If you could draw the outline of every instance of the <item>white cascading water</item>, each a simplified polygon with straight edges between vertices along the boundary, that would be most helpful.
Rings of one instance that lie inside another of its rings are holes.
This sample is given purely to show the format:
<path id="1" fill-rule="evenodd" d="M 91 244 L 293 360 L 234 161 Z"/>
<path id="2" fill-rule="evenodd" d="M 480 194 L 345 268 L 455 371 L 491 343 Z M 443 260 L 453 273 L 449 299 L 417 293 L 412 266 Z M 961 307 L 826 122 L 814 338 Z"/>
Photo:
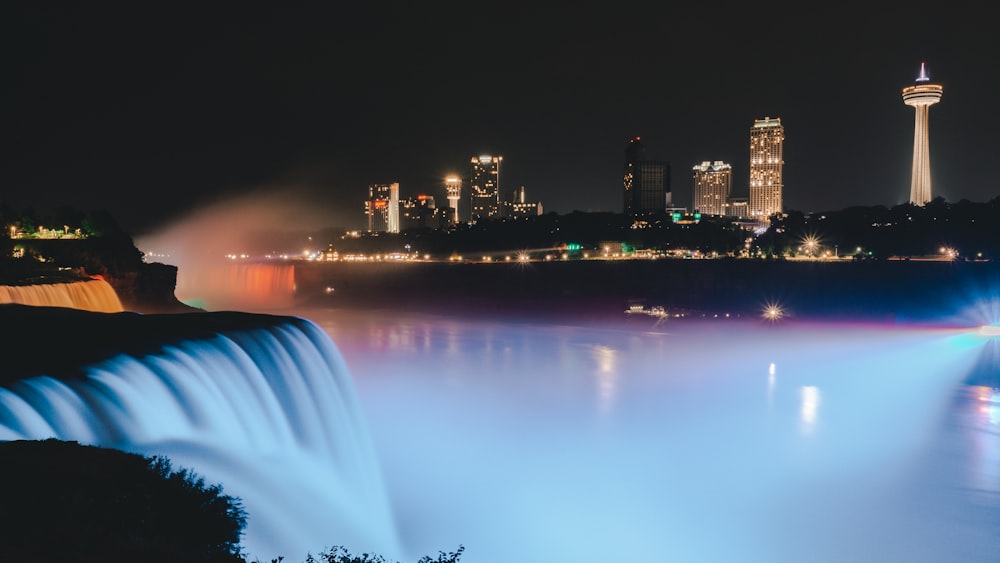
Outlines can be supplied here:
<path id="1" fill-rule="evenodd" d="M 213 484 L 222 484 L 224 494 L 240 498 L 249 518 L 242 544 L 246 556 L 267 560 L 281 556 L 293 561 L 332 545 L 343 545 L 356 552 L 377 552 L 391 557 L 399 552 L 396 531 L 377 460 L 344 361 L 329 336 L 309 320 L 290 317 L 267 323 L 247 322 L 245 327 L 222 331 L 210 337 L 169 340 L 148 355 L 118 355 L 82 368 L 84 377 L 59 379 L 43 374 L 23 379 L 0 389 L 0 440 L 56 438 L 143 454 L 168 456 L 175 468 L 186 467 Z M 203 316 L 227 313 L 198 313 L 185 316 L 194 327 Z"/>
<path id="2" fill-rule="evenodd" d="M 10 303 L 35 306 L 55 306 L 99 312 L 123 312 L 122 303 L 112 286 L 100 278 L 87 281 L 16 286 L 0 286 L 0 304 Z"/>

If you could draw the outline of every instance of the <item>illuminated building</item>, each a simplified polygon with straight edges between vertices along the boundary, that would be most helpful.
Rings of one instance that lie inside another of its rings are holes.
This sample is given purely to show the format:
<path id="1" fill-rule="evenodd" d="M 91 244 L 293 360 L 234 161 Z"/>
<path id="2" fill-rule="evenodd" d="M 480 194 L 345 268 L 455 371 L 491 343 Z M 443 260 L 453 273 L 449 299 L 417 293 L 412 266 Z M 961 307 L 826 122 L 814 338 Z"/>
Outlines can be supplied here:
<path id="1" fill-rule="evenodd" d="M 755 120 L 750 132 L 750 177 L 748 210 L 751 220 L 766 221 L 774 214 L 783 212 L 782 194 L 783 190 L 782 178 L 784 129 L 779 118 L 766 117 L 761 120 Z"/>
<path id="2" fill-rule="evenodd" d="M 502 157 L 486 155 L 471 158 L 470 194 L 471 208 L 471 220 L 474 221 L 481 218 L 498 218 L 500 214 L 500 194 L 499 170 Z"/>
<path id="3" fill-rule="evenodd" d="M 645 147 L 638 136 L 629 140 L 626 152 L 623 180 L 623 214 L 632 216 L 650 213 L 663 213 L 671 203 L 670 198 L 670 166 L 665 162 L 646 158 Z"/>
<path id="4" fill-rule="evenodd" d="M 460 221 L 458 208 L 461 195 L 461 179 L 457 177 L 452 176 L 445 179 L 446 196 L 450 206 L 453 211 L 453 215 L 452 222 L 457 224 Z"/>
<path id="5" fill-rule="evenodd" d="M 940 101 L 943 91 L 942 85 L 932 84 L 926 72 L 925 64 L 921 63 L 920 73 L 914 85 L 906 87 L 902 90 L 902 97 L 905 105 L 913 107 L 915 112 L 910 204 L 923 205 L 932 200 L 928 124 L 929 108 Z"/>
<path id="6" fill-rule="evenodd" d="M 732 166 L 722 161 L 705 161 L 693 167 L 693 190 L 692 209 L 703 214 L 720 216 L 731 215 L 729 207 L 729 200 L 731 195 L 732 179 Z"/>
<path id="7" fill-rule="evenodd" d="M 444 211 L 436 208 L 434 197 L 429 195 L 419 195 L 414 198 L 400 199 L 400 229 L 404 231 L 416 228 L 434 229 L 443 227 L 447 222 L 447 215 Z"/>
<path id="8" fill-rule="evenodd" d="M 531 202 L 527 201 L 525 187 L 521 186 L 513 191 L 512 198 L 508 201 L 504 202 L 504 216 L 515 218 L 522 218 L 532 216 L 542 215 L 542 204 L 539 202 Z"/>
<path id="9" fill-rule="evenodd" d="M 728 203 L 730 216 L 740 218 L 745 218 L 749 216 L 748 211 L 748 198 L 745 196 L 731 196 Z"/>
<path id="10" fill-rule="evenodd" d="M 398 233 L 400 229 L 399 222 L 399 183 L 390 184 L 370 184 L 369 189 L 369 198 L 365 203 L 369 232 L 381 232 Z"/>

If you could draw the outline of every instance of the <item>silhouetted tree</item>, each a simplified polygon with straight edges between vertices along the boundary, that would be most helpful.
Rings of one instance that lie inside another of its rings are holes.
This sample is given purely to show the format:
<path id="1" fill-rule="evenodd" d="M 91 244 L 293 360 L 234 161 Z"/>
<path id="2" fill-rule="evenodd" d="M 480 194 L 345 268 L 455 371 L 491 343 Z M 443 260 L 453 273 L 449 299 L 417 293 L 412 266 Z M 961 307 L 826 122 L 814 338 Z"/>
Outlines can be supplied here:
<path id="1" fill-rule="evenodd" d="M 0 479 L 3 503 L 0 512 L 0 561 L 27 563 L 43 561 L 177 563 L 181 562 L 242 563 L 238 542 L 246 524 L 246 516 L 239 499 L 224 495 L 221 486 L 209 485 L 185 468 L 175 472 L 167 459 L 160 457 L 149 458 L 116 450 L 51 439 L 42 441 L 19 441 L 0 442 Z"/>
<path id="2" fill-rule="evenodd" d="M 305 563 L 387 563 L 386 559 L 380 555 L 364 553 L 360 555 L 352 555 L 347 549 L 342 546 L 336 546 L 330 549 L 321 551 L 316 558 L 312 554 L 308 554 Z M 451 553 L 439 552 L 438 557 L 433 559 L 429 556 L 425 556 L 418 561 L 418 563 L 458 563 L 464 550 L 464 546 L 460 546 L 457 550 Z M 276 563 L 280 560 L 273 560 L 272 563 Z"/>

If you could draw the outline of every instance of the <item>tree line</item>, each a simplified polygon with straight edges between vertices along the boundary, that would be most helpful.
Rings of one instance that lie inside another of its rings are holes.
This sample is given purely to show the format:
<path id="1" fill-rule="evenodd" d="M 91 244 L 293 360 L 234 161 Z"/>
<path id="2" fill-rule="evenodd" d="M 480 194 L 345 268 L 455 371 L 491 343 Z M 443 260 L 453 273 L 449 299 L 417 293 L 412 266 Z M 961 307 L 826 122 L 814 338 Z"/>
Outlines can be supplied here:
<path id="1" fill-rule="evenodd" d="M 1000 255 L 1000 232 L 992 226 L 1000 223 L 1000 197 L 980 204 L 964 200 L 950 204 L 940 197 L 922 206 L 906 204 L 891 206 L 857 206 L 835 211 L 807 213 L 793 210 L 771 216 L 767 228 L 755 230 L 753 224 L 736 218 L 719 216 L 701 216 L 696 222 L 685 216 L 681 221 L 668 212 L 633 216 L 610 212 L 574 212 L 563 215 L 553 213 L 525 218 L 488 220 L 459 224 L 442 229 L 412 228 L 399 233 L 367 233 L 353 237 L 327 233 L 330 248 L 342 252 L 377 253 L 410 251 L 438 256 L 459 253 L 559 248 L 572 244 L 586 250 L 599 251 L 606 246 L 665 251 L 678 250 L 695 251 L 704 255 L 758 258 L 779 258 L 802 254 L 804 241 L 811 240 L 822 251 L 865 259 L 938 255 L 945 246 L 962 259 L 992 259 Z"/>

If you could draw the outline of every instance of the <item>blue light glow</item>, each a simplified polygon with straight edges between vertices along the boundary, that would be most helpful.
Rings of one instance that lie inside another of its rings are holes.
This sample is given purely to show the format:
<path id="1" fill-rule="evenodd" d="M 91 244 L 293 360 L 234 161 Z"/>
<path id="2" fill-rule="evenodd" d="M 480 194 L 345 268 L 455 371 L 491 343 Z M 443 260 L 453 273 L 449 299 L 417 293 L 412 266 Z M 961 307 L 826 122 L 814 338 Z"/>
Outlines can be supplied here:
<path id="1" fill-rule="evenodd" d="M 921 561 L 970 560 L 1000 549 L 1000 395 L 989 385 L 964 385 L 969 377 L 996 378 L 998 341 L 970 327 L 738 321 L 725 324 L 691 321 L 650 326 L 631 324 L 517 323 L 413 314 L 368 314 L 326 309 L 296 311 L 304 320 L 175 343 L 146 358 L 122 357 L 87 368 L 87 380 L 64 382 L 40 376 L 0 390 L 0 439 L 56 437 L 169 457 L 243 499 L 251 518 L 244 544 L 252 557 L 297 559 L 335 544 L 404 561 L 464 545 L 469 561 L 799 561 Z"/>
<path id="2" fill-rule="evenodd" d="M 952 464 L 984 471 L 979 452 L 1000 451 L 998 434 L 973 433 L 978 449 L 942 456 L 956 428 L 941 421 L 978 413 L 982 403 L 964 398 L 963 378 L 979 365 L 986 340 L 962 330 L 889 326 L 733 323 L 724 327 L 694 322 L 647 331 L 611 326 L 583 327 L 446 320 L 420 316 L 376 320 L 310 312 L 340 345 L 357 381 L 384 466 L 404 544 L 414 557 L 462 543 L 469 558 L 490 563 L 525 559 L 581 561 L 796 561 L 902 560 L 915 561 L 962 560 L 1000 547 L 997 537 L 1000 483 L 956 474 Z M 981 512 L 985 501 L 995 516 L 981 520 L 951 516 Z M 374 349 L 372 335 L 395 344 Z M 956 546 L 955 533 L 968 540 Z"/>
<path id="3" fill-rule="evenodd" d="M 400 550 L 379 466 L 343 360 L 325 333 L 307 321 L 295 321 L 274 328 L 242 330 L 208 340 L 192 340 L 165 347 L 161 352 L 140 358 L 123 355 L 85 369 L 86 379 L 64 382 L 48 377 L 29 378 L 0 391 L 0 440 L 57 438 L 149 455 L 166 455 L 179 467 L 190 468 L 211 483 L 222 484 L 225 493 L 241 498 L 250 516 L 243 547 L 262 561 L 281 555 L 296 562 L 336 541 L 357 551 L 379 552 L 393 558 Z"/>

